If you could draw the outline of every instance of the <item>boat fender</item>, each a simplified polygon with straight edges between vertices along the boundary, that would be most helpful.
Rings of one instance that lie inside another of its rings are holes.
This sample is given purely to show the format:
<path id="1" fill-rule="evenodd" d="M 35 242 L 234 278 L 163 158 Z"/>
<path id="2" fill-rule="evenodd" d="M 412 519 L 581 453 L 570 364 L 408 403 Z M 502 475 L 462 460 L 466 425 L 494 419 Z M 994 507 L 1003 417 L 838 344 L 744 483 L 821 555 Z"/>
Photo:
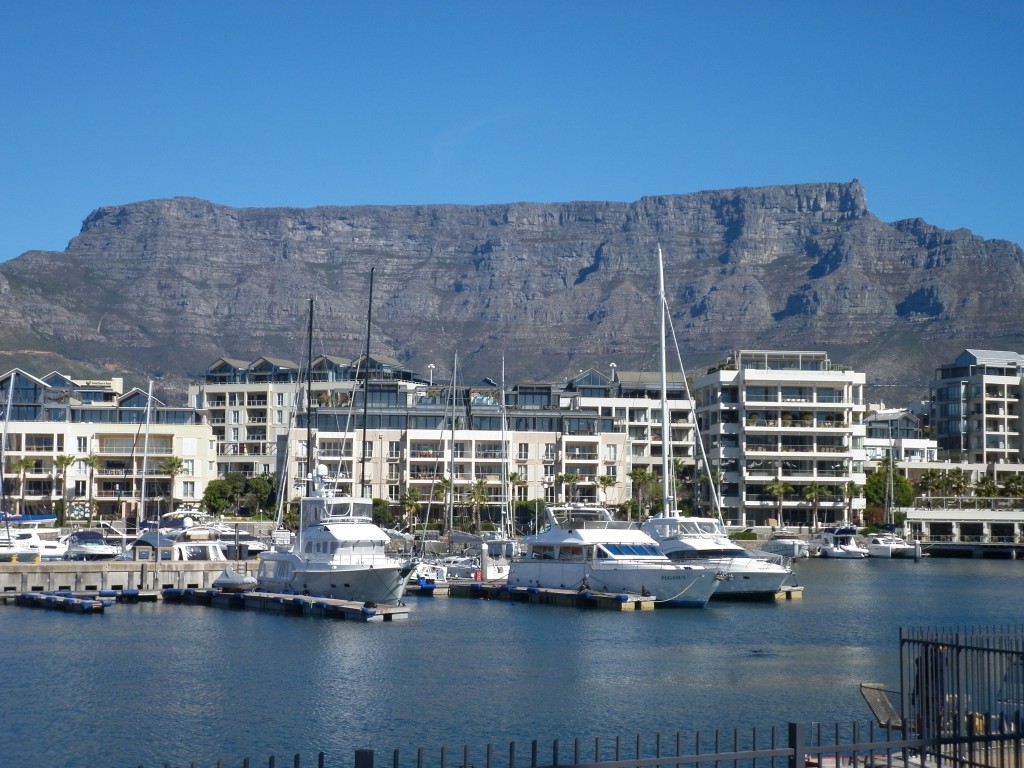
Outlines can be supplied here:
<path id="1" fill-rule="evenodd" d="M 616 600 L 620 602 L 628 602 L 629 600 L 629 595 L 624 594 L 620 594 L 616 596 Z"/>
<path id="2" fill-rule="evenodd" d="M 592 597 L 592 593 L 588 591 L 582 590 L 578 593 L 581 598 L 585 599 L 589 599 Z"/>
<path id="3" fill-rule="evenodd" d="M 530 594 L 534 594 L 535 595 L 540 593 L 540 592 L 539 588 L 535 587 L 528 587 L 526 591 Z"/>
<path id="4" fill-rule="evenodd" d="M 474 580 L 478 582 L 482 582 L 482 571 L 478 569 L 474 572 Z"/>
<path id="5" fill-rule="evenodd" d="M 374 616 L 377 612 L 375 607 L 368 607 L 365 604 L 361 609 L 362 615 L 369 617 Z"/>

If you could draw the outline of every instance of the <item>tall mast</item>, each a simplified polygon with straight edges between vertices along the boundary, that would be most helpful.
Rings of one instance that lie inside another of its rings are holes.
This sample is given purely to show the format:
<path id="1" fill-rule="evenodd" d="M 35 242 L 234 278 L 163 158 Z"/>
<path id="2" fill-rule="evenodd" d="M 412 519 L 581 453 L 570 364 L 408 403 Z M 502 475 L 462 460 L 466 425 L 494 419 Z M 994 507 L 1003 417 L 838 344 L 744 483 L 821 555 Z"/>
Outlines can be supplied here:
<path id="1" fill-rule="evenodd" d="M 17 375 L 14 370 L 8 383 L 7 401 L 4 410 L 3 432 L 0 436 L 0 504 L 3 504 L 4 519 L 8 535 L 10 539 L 10 510 L 7 504 L 7 498 L 3 482 L 3 474 L 6 467 L 6 444 L 13 398 L 13 390 Z"/>
<path id="2" fill-rule="evenodd" d="M 369 303 L 367 315 L 366 346 L 364 360 L 363 409 L 363 442 L 361 456 L 360 497 L 365 498 L 366 487 L 367 445 L 366 437 L 367 433 L 369 372 L 371 324 L 373 296 L 374 267 L 371 267 L 369 293 Z M 372 498 L 372 491 L 369 496 Z"/>
<path id="3" fill-rule="evenodd" d="M 671 445 L 671 430 L 667 392 L 666 331 L 666 299 L 664 282 L 662 250 L 659 243 L 658 249 L 659 303 L 660 353 L 662 432 L 662 497 L 663 505 L 662 514 L 667 516 L 674 511 L 674 502 Z"/>
<path id="4" fill-rule="evenodd" d="M 312 370 L 311 372 L 314 299 L 310 298 L 308 302 L 307 355 L 306 366 L 307 373 L 306 388 L 306 420 L 307 424 L 306 437 L 307 470 L 306 479 L 306 496 L 310 497 L 314 495 L 315 457 L 312 435 L 313 431 L 312 422 Z"/>
<path id="5" fill-rule="evenodd" d="M 147 403 L 145 413 L 146 426 L 144 440 L 142 470 L 142 477 L 140 487 L 140 504 L 139 519 L 137 523 L 137 529 L 145 519 L 146 481 L 148 470 L 148 463 L 151 411 L 153 382 L 150 380 L 148 386 Z M 159 521 L 157 521 L 157 531 L 159 531 Z"/>

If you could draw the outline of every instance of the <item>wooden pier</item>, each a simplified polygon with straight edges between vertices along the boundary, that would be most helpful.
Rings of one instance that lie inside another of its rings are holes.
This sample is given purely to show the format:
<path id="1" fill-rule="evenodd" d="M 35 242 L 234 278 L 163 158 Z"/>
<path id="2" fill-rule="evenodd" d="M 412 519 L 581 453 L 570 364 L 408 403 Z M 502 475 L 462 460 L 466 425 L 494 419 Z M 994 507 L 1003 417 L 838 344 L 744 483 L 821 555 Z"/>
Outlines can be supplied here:
<path id="1" fill-rule="evenodd" d="M 251 592 L 228 592 L 211 589 L 165 589 L 162 594 L 163 601 L 230 609 L 247 610 L 322 618 L 330 618 L 368 622 L 390 622 L 408 619 L 409 607 L 402 605 L 385 605 L 355 602 L 323 597 L 278 594 L 255 591 Z"/>
<path id="2" fill-rule="evenodd" d="M 576 590 L 530 587 L 514 587 L 507 584 L 490 582 L 472 582 L 464 584 L 453 583 L 449 585 L 449 596 L 454 597 L 468 597 L 482 599 L 495 599 L 549 605 L 621 611 L 649 611 L 655 608 L 655 599 L 638 595 L 606 593 L 589 590 Z"/>

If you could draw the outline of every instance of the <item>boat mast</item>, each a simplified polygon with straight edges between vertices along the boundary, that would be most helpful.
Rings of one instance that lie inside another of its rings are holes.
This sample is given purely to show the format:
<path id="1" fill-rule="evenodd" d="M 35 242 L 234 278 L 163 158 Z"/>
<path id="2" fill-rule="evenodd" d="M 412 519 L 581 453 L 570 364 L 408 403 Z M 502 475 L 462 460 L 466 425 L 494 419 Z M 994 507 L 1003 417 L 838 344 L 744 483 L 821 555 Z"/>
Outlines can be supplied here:
<path id="1" fill-rule="evenodd" d="M 450 428 L 449 463 L 448 467 L 449 483 L 446 514 L 447 518 L 446 525 L 449 537 L 449 553 L 451 553 L 453 543 L 451 535 L 454 523 L 455 470 L 454 465 L 454 452 L 456 409 L 457 354 L 455 351 L 454 356 L 452 378 L 450 386 L 451 415 Z"/>
<path id="2" fill-rule="evenodd" d="M 10 510 L 7 503 L 6 493 L 3 482 L 3 475 L 6 468 L 6 443 L 13 397 L 13 390 L 16 379 L 17 373 L 13 370 L 8 385 L 7 400 L 4 412 L 4 418 L 2 435 L 0 435 L 0 504 L 3 504 L 4 519 L 8 537 L 10 541 Z"/>
<path id="3" fill-rule="evenodd" d="M 312 430 L 312 370 L 311 372 L 314 300 L 311 296 L 308 302 L 307 352 L 306 368 L 307 372 L 306 383 L 306 456 L 307 460 L 306 491 L 306 497 L 314 496 L 315 470 L 315 454 L 313 445 Z M 302 527 L 300 518 L 300 533 Z"/>
<path id="4" fill-rule="evenodd" d="M 146 405 L 145 416 L 146 428 L 144 437 L 142 471 L 142 477 L 140 485 L 140 509 L 139 513 L 140 519 L 137 523 L 137 529 L 145 519 L 146 480 L 148 472 L 148 459 L 151 415 L 152 393 L 153 383 L 151 379 L 148 384 L 147 404 Z M 157 529 L 158 537 L 157 541 L 159 542 L 159 531 L 160 527 L 159 520 L 157 520 Z"/>
<path id="5" fill-rule="evenodd" d="M 373 296 L 374 267 L 371 267 L 369 293 L 369 304 L 367 314 L 367 321 L 364 375 L 363 392 L 363 442 L 361 456 L 360 491 L 360 498 L 365 498 L 366 488 L 367 444 L 366 435 L 367 435 L 369 373 L 371 324 Z M 372 490 L 370 495 L 372 499 Z"/>
<path id="6" fill-rule="evenodd" d="M 662 445 L 662 516 L 668 516 L 674 512 L 674 501 L 671 444 L 671 431 L 667 393 L 666 330 L 666 300 L 664 282 L 662 249 L 659 243 L 658 248 L 659 308 L 661 393 Z"/>

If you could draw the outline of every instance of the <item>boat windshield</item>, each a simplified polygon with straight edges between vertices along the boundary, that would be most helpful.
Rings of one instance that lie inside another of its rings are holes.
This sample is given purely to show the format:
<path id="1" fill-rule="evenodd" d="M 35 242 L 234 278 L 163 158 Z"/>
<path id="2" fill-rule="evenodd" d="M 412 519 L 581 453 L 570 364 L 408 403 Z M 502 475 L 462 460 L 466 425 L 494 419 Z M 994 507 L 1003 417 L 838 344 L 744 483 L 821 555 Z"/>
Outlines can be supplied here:
<path id="1" fill-rule="evenodd" d="M 600 546 L 614 557 L 635 557 L 639 556 L 648 557 L 652 556 L 661 557 L 665 557 L 656 546 L 640 543 L 628 544 L 624 543 L 616 544 L 609 543 Z"/>

